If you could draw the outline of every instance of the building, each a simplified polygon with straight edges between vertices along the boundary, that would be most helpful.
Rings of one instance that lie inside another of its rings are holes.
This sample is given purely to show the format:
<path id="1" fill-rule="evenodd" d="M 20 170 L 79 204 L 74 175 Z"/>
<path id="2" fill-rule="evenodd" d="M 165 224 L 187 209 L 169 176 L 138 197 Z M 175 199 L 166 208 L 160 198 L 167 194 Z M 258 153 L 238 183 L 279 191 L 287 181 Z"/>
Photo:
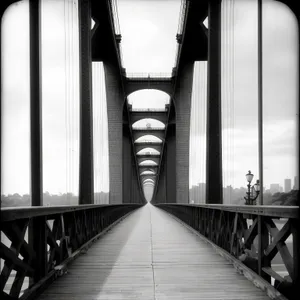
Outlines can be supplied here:
<path id="1" fill-rule="evenodd" d="M 290 192 L 292 188 L 291 185 L 292 187 L 291 183 L 291 179 L 285 179 L 284 182 L 284 192 L 286 193 Z"/>

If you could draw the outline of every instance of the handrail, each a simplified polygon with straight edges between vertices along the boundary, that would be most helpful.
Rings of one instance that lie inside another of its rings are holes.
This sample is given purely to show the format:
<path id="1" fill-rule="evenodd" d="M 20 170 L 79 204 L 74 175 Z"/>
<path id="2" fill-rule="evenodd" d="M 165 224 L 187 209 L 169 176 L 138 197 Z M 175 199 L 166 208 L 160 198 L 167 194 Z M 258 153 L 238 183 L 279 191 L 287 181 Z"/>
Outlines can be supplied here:
<path id="1" fill-rule="evenodd" d="M 78 211 L 94 209 L 111 207 L 123 207 L 130 204 L 86 204 L 87 205 L 77 205 L 69 206 L 71 205 L 51 206 L 35 206 L 13 207 L 9 207 L 1 208 L 1 223 L 20 219 L 37 217 L 40 216 L 48 216 L 56 214 L 69 213 Z M 140 204 L 131 204 L 129 205 L 134 207 L 135 206 L 139 208 Z"/>
<path id="2" fill-rule="evenodd" d="M 230 204 L 226 205 L 222 204 L 171 204 L 171 203 L 167 205 L 182 207 L 195 207 L 213 209 L 222 210 L 220 211 L 236 212 L 240 213 L 258 215 L 274 217 L 287 218 L 299 218 L 299 206 L 278 206 L 256 205 L 238 205 Z M 166 204 L 155 204 L 159 206 Z"/>

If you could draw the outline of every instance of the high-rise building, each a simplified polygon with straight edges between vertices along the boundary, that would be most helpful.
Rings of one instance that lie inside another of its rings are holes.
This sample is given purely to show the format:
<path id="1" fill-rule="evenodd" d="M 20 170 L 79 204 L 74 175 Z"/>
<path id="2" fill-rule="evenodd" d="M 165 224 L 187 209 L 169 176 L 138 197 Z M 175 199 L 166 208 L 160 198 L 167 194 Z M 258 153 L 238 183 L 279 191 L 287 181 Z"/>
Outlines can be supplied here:
<path id="1" fill-rule="evenodd" d="M 292 188 L 291 187 L 291 179 L 285 179 L 284 182 L 284 192 L 286 193 L 290 192 Z"/>
<path id="2" fill-rule="evenodd" d="M 295 190 L 299 190 L 299 180 L 298 176 L 295 176 L 294 179 L 294 184 L 293 189 Z"/>

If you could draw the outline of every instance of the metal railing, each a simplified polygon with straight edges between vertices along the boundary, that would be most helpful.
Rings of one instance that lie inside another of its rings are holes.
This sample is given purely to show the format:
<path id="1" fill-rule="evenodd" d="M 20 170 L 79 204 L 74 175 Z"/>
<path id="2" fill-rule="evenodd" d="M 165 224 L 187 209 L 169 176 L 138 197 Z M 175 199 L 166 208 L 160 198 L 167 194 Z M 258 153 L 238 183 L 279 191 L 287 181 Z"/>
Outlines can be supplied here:
<path id="1" fill-rule="evenodd" d="M 295 299 L 299 294 L 299 208 L 295 206 L 263 206 L 229 205 L 205 204 L 201 205 L 161 204 L 155 204 L 160 208 L 174 215 L 197 231 L 214 245 L 220 247 L 230 261 L 236 266 L 245 266 L 238 269 L 244 273 L 247 278 L 252 278 L 254 283 L 263 289 L 268 291 L 275 299 L 284 299 L 279 297 L 278 291 L 283 294 L 289 299 Z M 286 275 L 284 275 L 276 268 L 280 263 L 286 270 Z M 273 282 L 273 287 L 269 284 Z M 219 248 L 214 248 L 218 251 Z"/>
<path id="2" fill-rule="evenodd" d="M 142 206 L 138 204 L 124 204 L 120 205 L 89 205 L 46 207 L 8 208 L 1 209 L 1 233 L 0 256 L 4 263 L 2 270 L 0 279 L 1 289 L 1 295 L 6 299 L 27 299 L 34 296 L 39 293 L 55 279 L 65 268 L 67 263 L 76 257 L 96 239 L 97 239 L 104 230 L 128 213 Z"/>

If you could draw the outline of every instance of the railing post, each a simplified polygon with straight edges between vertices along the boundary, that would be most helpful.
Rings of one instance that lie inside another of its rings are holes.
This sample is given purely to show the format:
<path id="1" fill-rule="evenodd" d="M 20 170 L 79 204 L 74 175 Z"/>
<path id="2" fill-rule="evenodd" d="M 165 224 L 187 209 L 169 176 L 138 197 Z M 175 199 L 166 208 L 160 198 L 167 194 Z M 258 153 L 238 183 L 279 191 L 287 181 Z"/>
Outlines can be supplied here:
<path id="1" fill-rule="evenodd" d="M 91 48 L 91 5 L 90 0 L 79 0 L 79 33 L 80 61 L 80 141 L 80 164 L 79 197 L 79 204 L 90 204 L 94 203 L 94 189 L 93 166 L 93 143 L 92 100 L 92 71 Z"/>
<path id="2" fill-rule="evenodd" d="M 34 263 L 33 263 L 35 271 L 34 275 L 33 282 L 36 283 L 41 279 L 46 276 L 48 272 L 47 257 L 47 245 L 46 216 L 42 216 L 40 217 L 36 217 L 31 220 L 30 225 L 29 243 L 35 251 Z"/>

